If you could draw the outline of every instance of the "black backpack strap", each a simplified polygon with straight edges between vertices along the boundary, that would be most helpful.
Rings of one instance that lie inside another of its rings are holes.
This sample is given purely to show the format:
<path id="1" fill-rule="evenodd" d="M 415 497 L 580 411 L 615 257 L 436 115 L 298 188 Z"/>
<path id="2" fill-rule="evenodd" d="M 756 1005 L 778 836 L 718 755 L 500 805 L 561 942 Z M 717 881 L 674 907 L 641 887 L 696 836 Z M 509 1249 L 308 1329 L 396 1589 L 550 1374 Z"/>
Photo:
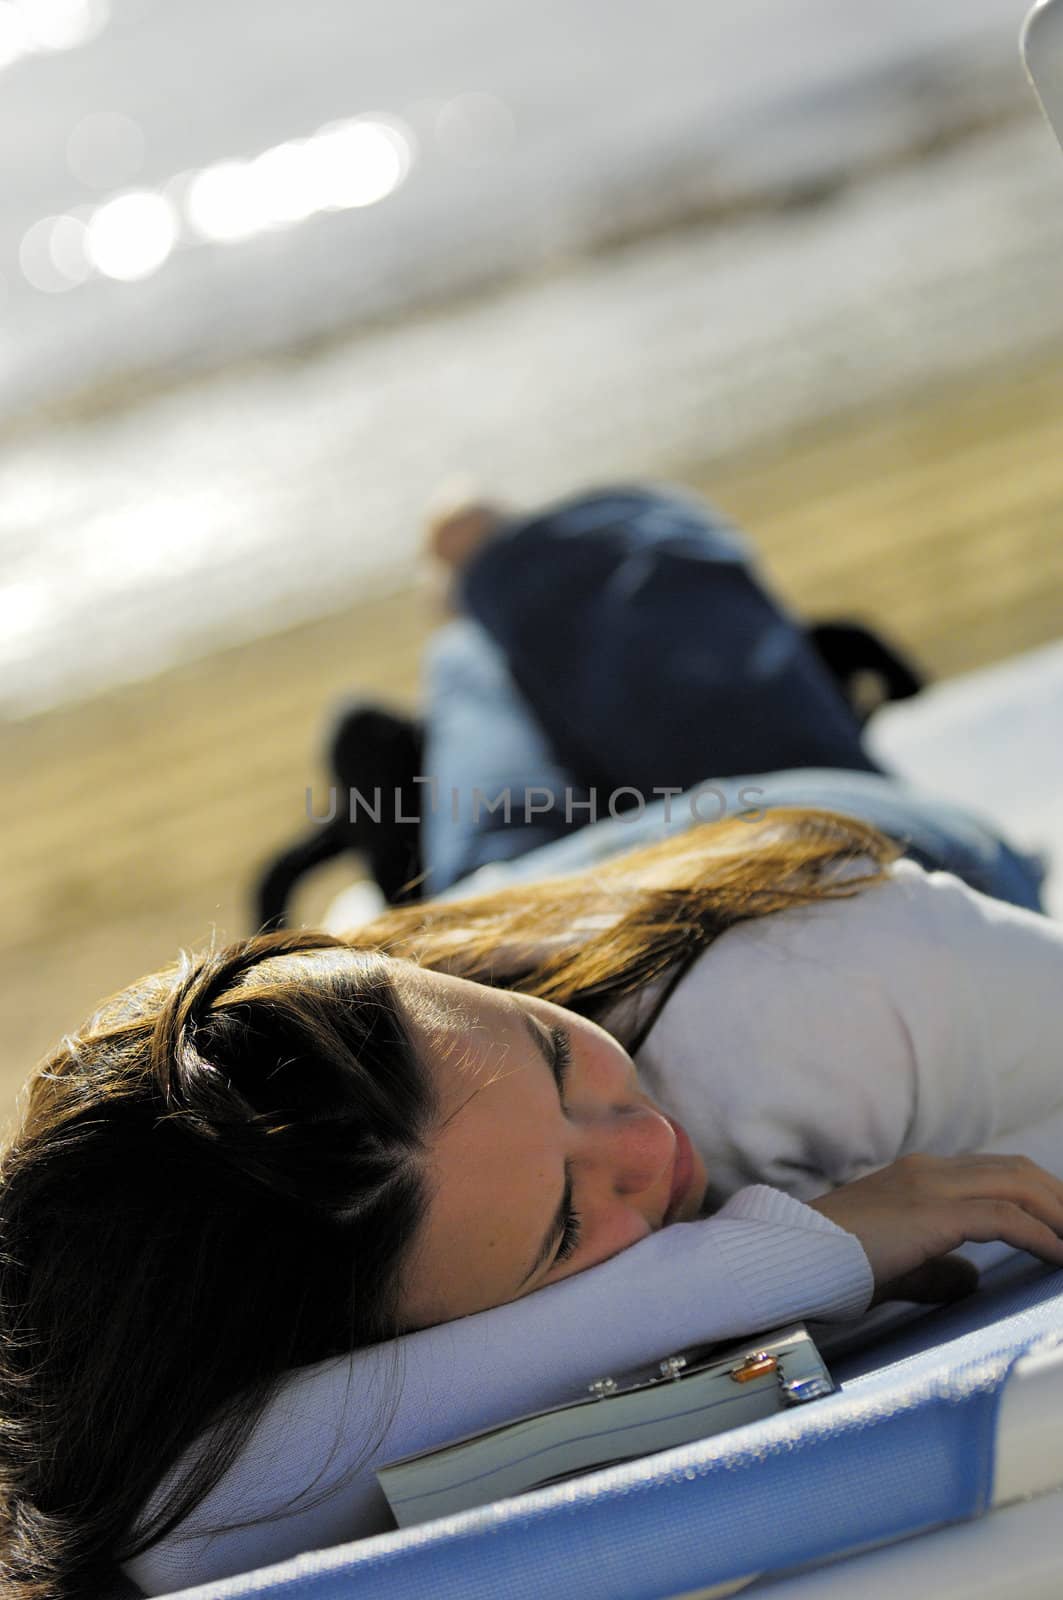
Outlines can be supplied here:
<path id="1" fill-rule="evenodd" d="M 914 697 L 925 685 L 928 679 L 922 669 L 880 633 L 855 620 L 835 619 L 809 624 L 806 628 L 807 637 L 853 710 L 862 727 L 879 704 Z M 857 698 L 857 680 L 861 674 L 872 674 L 878 682 L 878 694 L 874 707 L 860 704 Z"/>

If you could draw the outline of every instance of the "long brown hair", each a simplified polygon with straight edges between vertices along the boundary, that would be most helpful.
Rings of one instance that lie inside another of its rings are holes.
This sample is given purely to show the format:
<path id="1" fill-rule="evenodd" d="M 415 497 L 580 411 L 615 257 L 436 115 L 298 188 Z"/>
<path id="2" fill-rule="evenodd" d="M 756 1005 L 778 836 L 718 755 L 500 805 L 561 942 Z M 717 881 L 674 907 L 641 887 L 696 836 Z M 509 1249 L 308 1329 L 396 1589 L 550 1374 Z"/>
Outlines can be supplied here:
<path id="1" fill-rule="evenodd" d="M 393 958 L 542 996 L 590 1016 L 703 950 L 730 925 L 789 907 L 855 893 L 881 878 L 901 848 L 872 827 L 830 813 L 794 808 L 702 826 L 568 877 L 391 911 L 345 939 L 310 930 L 262 935 L 177 962 L 116 994 L 39 1066 L 26 1088 L 20 1124 L 0 1163 L 0 1589 L 14 1600 L 90 1594 L 101 1573 L 172 1530 L 217 1482 L 243 1446 L 283 1373 L 396 1335 L 396 1286 L 426 1205 L 421 1169 L 436 1110 L 429 1079 L 413 1050 L 395 988 Z M 179 1460 L 190 1463 L 144 1524 L 136 1521 L 150 1493 Z M 841 881 L 837 867 L 864 869 Z"/>
<path id="2" fill-rule="evenodd" d="M 903 847 L 873 826 L 843 815 L 808 807 L 779 807 L 766 814 L 704 823 L 567 876 L 519 884 L 488 892 L 392 908 L 353 935 L 359 946 L 410 959 L 423 966 L 493 986 L 519 989 L 595 1019 L 623 996 L 635 994 L 677 963 L 687 964 L 725 930 L 743 921 L 821 900 L 847 897 L 880 880 L 889 864 L 903 854 Z"/>

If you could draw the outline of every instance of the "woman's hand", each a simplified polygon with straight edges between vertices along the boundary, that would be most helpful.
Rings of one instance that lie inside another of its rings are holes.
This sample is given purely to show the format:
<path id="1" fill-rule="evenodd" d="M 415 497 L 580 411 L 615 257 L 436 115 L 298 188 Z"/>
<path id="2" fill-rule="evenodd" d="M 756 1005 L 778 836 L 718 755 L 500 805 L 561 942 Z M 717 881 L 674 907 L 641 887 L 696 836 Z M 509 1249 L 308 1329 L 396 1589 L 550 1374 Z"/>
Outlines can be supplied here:
<path id="1" fill-rule="evenodd" d="M 969 1154 L 948 1157 L 914 1154 L 810 1202 L 811 1207 L 859 1238 L 870 1261 L 876 1284 L 875 1303 L 888 1298 L 930 1302 L 957 1298 L 975 1287 L 979 1276 L 972 1264 L 946 1254 L 966 1243 L 1002 1241 L 1056 1266 L 1063 1266 L 1063 1182 L 1024 1156 Z"/>

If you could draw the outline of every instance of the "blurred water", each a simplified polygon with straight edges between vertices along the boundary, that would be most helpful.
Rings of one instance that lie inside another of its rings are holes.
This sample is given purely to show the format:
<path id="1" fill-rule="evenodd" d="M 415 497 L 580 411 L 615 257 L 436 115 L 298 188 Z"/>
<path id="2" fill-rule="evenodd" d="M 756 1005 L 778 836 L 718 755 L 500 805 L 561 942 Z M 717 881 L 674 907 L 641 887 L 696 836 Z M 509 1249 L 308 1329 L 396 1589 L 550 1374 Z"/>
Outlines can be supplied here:
<path id="1" fill-rule="evenodd" d="M 935 114 L 933 103 L 965 91 L 972 51 L 1018 83 L 1018 8 L 1009 0 L 895 0 L 887 7 L 864 0 L 748 0 L 733 8 L 664 0 L 651 7 L 600 0 L 465 0 L 451 7 L 425 6 L 422 0 L 230 0 L 222 7 L 205 0 L 111 0 L 110 21 L 82 48 L 22 57 L 0 75 L 0 145 L 7 153 L 0 205 L 0 275 L 7 288 L 0 398 L 2 408 L 114 369 L 287 344 L 295 336 L 439 293 L 462 282 L 553 258 L 649 209 L 666 218 L 712 188 L 782 178 L 828 152 L 850 159 L 905 139 Z M 417 157 L 406 185 L 377 207 L 325 217 L 236 245 L 184 246 L 146 283 L 94 281 L 61 296 L 27 286 L 18 260 L 24 234 L 42 217 L 93 205 L 113 192 L 88 180 L 127 171 L 127 185 L 152 189 L 223 158 L 252 155 L 334 119 L 375 112 L 401 117 L 415 137 Z M 502 113 L 462 119 L 469 94 L 492 97 Z M 86 141 L 85 119 L 118 116 L 126 127 L 98 131 Z M 31 8 L 65 0 L 18 0 Z"/>
<path id="2" fill-rule="evenodd" d="M 9 711 L 28 711 L 348 601 L 365 584 L 409 571 L 422 498 L 455 466 L 528 500 L 604 475 L 632 475 L 694 452 L 708 455 L 822 410 L 1063 334 L 1054 273 L 1063 225 L 1063 164 L 1040 122 L 1007 124 L 1026 104 L 1012 0 L 896 0 L 890 7 L 833 0 L 752 0 L 733 10 L 669 0 L 654 5 L 467 0 L 458 8 L 304 0 L 297 5 L 113 0 L 108 22 L 82 47 L 25 55 L 0 72 L 0 131 L 8 156 L 0 202 L 0 277 L 6 288 L 0 356 L 0 421 L 10 428 L 0 472 L 0 691 Z M 378 204 L 330 213 L 227 244 L 195 241 L 180 213 L 190 175 L 222 159 L 252 156 L 334 120 L 370 114 L 398 120 L 413 153 L 407 180 Z M 98 274 L 60 294 L 35 288 L 27 235 L 45 216 L 72 215 L 80 226 L 116 192 L 132 186 L 174 198 L 178 243 L 157 271 L 133 283 Z M 865 175 L 817 210 L 779 209 L 788 185 Z M 921 164 L 913 156 L 966 122 L 971 136 Z"/>

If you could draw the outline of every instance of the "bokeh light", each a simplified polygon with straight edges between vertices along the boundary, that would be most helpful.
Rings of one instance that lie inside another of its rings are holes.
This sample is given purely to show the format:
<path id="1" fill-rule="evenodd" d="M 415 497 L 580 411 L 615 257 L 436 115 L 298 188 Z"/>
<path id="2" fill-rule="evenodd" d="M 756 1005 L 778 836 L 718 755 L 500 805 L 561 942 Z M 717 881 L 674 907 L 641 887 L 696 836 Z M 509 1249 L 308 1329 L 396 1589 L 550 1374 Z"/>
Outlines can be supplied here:
<path id="1" fill-rule="evenodd" d="M 325 125 L 310 137 L 287 140 L 250 159 L 226 159 L 198 171 L 178 173 L 155 191 L 143 190 L 114 196 L 83 217 L 44 217 L 26 232 L 20 252 L 26 281 L 46 293 L 62 292 L 96 273 L 127 283 L 149 276 L 167 260 L 179 242 L 233 243 L 273 229 L 294 226 L 317 214 L 373 205 L 389 196 L 403 183 L 416 157 L 415 139 L 410 129 L 397 119 L 380 115 L 364 115 Z M 94 113 L 78 122 L 68 139 L 67 156 L 70 167 L 86 184 L 96 185 L 139 170 L 144 160 L 144 138 L 134 121 L 117 113 Z"/>
<path id="2" fill-rule="evenodd" d="M 44 293 L 61 293 L 75 286 L 76 281 L 65 274 L 57 264 L 53 255 L 52 243 L 57 227 L 65 219 L 49 215 L 36 223 L 26 232 L 21 242 L 19 256 L 21 269 L 26 280 L 35 288 Z"/>
<path id="3" fill-rule="evenodd" d="M 62 50 L 82 46 L 101 31 L 109 19 L 110 11 L 108 0 L 20 0 L 31 45 L 39 50 Z"/>
<path id="4" fill-rule="evenodd" d="M 0 0 L 0 69 L 11 65 L 22 57 L 38 52 L 57 52 L 85 45 L 105 28 L 110 18 L 109 0 Z"/>
<path id="5" fill-rule="evenodd" d="M 406 179 L 415 155 L 413 135 L 407 127 L 394 121 L 365 117 L 326 126 L 308 143 L 307 164 L 318 207 L 325 210 L 361 207 L 374 204 L 391 194 Z"/>
<path id="6" fill-rule="evenodd" d="M 171 204 L 161 195 L 145 190 L 120 196 L 100 207 L 92 216 L 87 228 L 86 251 L 91 262 L 102 275 L 122 281 L 134 281 L 147 277 L 159 268 L 172 252 L 178 236 L 178 220 Z"/>
<path id="7" fill-rule="evenodd" d="M 372 205 L 389 196 L 404 180 L 414 159 L 414 141 L 409 129 L 395 121 L 366 116 L 327 125 L 307 139 L 285 141 L 249 161 L 225 161 L 204 169 L 188 183 L 184 212 L 190 228 L 202 238 L 219 242 L 246 238 L 255 233 L 300 222 L 317 213 Z"/>
<path id="8" fill-rule="evenodd" d="M 85 221 L 78 216 L 66 214 L 56 217 L 53 222 L 49 246 L 52 263 L 58 273 L 72 286 L 83 283 L 90 274 L 91 268 L 87 245 L 88 230 Z"/>
<path id="9" fill-rule="evenodd" d="M 196 174 L 187 182 L 184 201 L 185 217 L 191 229 L 203 239 L 218 242 L 234 241 L 248 237 L 257 231 L 260 225 L 253 187 L 248 175 L 251 164 L 247 161 L 227 160 L 211 166 Z"/>
<path id="10" fill-rule="evenodd" d="M 0 68 L 7 66 L 29 51 L 31 47 L 22 10 L 11 0 L 0 0 Z"/>
<path id="11" fill-rule="evenodd" d="M 260 229 L 283 226 L 306 220 L 317 208 L 307 176 L 305 153 L 308 141 L 292 140 L 267 150 L 250 163 L 246 175 Z"/>

